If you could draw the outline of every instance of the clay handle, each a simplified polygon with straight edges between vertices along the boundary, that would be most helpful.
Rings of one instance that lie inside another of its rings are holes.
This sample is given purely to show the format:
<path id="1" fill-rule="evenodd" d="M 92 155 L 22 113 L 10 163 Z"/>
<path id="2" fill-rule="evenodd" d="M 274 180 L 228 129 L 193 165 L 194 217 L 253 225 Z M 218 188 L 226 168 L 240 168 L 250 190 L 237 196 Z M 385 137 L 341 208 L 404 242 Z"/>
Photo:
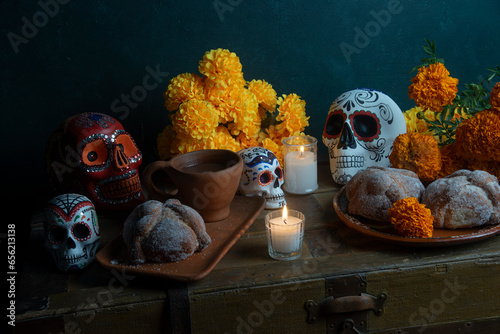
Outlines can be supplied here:
<path id="1" fill-rule="evenodd" d="M 163 171 L 169 183 L 174 184 L 172 180 L 166 171 L 171 167 L 171 163 L 168 161 L 155 161 L 146 166 L 144 171 L 142 183 L 148 195 L 148 200 L 158 200 L 163 202 L 171 198 L 177 198 L 171 193 L 167 193 L 161 190 L 155 185 L 152 177 L 154 173 L 159 171 Z"/>

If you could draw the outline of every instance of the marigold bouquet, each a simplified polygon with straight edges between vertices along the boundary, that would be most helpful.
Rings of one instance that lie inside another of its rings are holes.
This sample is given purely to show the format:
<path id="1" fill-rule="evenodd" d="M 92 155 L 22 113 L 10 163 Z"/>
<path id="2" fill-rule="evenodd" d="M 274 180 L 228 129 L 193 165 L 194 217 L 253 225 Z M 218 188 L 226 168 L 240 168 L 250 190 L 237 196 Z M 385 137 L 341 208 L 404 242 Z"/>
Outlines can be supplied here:
<path id="1" fill-rule="evenodd" d="M 396 162 L 398 168 L 408 168 L 416 172 L 422 180 L 430 181 L 450 174 L 459 169 L 484 169 L 500 178 L 498 165 L 500 155 L 491 152 L 500 152 L 500 133 L 498 126 L 500 119 L 500 81 L 490 91 L 486 88 L 496 76 L 500 76 L 500 66 L 488 69 L 490 74 L 478 84 L 465 84 L 465 90 L 458 92 L 458 79 L 451 77 L 444 64 L 444 60 L 437 57 L 435 43 L 426 39 L 427 44 L 423 47 L 428 57 L 423 59 L 421 65 L 413 69 L 418 72 L 412 79 L 408 90 L 409 98 L 414 100 L 416 105 L 404 113 L 408 133 L 418 133 L 418 136 L 405 134 L 404 138 L 395 141 L 390 160 Z M 440 148 L 429 150 L 428 147 L 435 147 L 436 143 Z M 437 163 L 438 158 L 442 163 Z"/>
<path id="2" fill-rule="evenodd" d="M 272 85 L 264 80 L 254 80 L 247 82 L 244 78 L 241 64 L 237 55 L 229 50 L 220 48 L 206 52 L 198 67 L 201 76 L 195 73 L 182 73 L 171 79 L 164 95 L 166 109 L 170 112 L 169 116 L 171 121 L 158 136 L 157 141 L 158 151 L 161 159 L 166 159 L 179 154 L 201 149 L 227 149 L 235 151 L 253 146 L 261 146 L 273 151 L 282 163 L 282 139 L 296 135 L 304 135 L 303 131 L 309 125 L 305 110 L 305 102 L 295 93 L 278 97 Z"/>

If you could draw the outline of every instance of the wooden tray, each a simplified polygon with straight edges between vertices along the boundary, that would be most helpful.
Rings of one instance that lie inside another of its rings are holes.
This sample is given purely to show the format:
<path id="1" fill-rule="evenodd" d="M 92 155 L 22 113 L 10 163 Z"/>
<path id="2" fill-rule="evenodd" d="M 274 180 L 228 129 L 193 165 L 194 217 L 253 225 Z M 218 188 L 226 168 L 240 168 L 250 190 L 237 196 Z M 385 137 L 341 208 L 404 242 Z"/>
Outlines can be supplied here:
<path id="1" fill-rule="evenodd" d="M 108 269 L 124 270 L 129 273 L 141 274 L 182 281 L 194 281 L 199 280 L 207 276 L 235 243 L 253 223 L 256 218 L 264 208 L 265 203 L 265 199 L 259 196 L 255 197 L 248 197 L 236 195 L 231 204 L 231 213 L 229 217 L 221 221 L 217 222 L 206 223 L 206 229 L 212 240 L 211 244 L 201 252 L 197 252 L 182 261 L 170 263 L 159 263 L 149 262 L 137 265 L 132 265 L 128 264 L 128 251 L 123 241 L 122 235 L 120 234 L 103 248 L 96 256 L 97 261 L 104 267 Z"/>
<path id="2" fill-rule="evenodd" d="M 394 228 L 387 227 L 388 223 L 377 222 L 363 217 L 350 215 L 347 210 L 348 202 L 345 186 L 338 191 L 334 197 L 333 204 L 335 210 L 339 217 L 348 227 L 368 236 L 392 243 L 406 246 L 427 247 L 438 247 L 469 243 L 485 239 L 500 233 L 500 225 L 491 225 L 483 227 L 449 230 L 451 229 L 433 229 L 433 236 L 429 238 L 405 237 L 397 234 Z"/>

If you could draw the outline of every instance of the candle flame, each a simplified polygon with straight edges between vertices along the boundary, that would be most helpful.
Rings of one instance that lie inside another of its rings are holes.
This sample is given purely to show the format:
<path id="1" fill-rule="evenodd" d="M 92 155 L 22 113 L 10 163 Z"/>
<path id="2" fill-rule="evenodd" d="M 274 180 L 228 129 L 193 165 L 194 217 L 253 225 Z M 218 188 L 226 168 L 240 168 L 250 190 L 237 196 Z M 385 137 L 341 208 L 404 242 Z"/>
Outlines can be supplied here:
<path id="1" fill-rule="evenodd" d="M 304 152 L 304 146 L 300 146 L 300 156 L 302 156 Z"/>
<path id="2" fill-rule="evenodd" d="M 282 212 L 282 220 L 284 224 L 287 224 L 287 218 L 288 214 L 287 213 L 287 209 L 286 205 L 285 205 Z"/>

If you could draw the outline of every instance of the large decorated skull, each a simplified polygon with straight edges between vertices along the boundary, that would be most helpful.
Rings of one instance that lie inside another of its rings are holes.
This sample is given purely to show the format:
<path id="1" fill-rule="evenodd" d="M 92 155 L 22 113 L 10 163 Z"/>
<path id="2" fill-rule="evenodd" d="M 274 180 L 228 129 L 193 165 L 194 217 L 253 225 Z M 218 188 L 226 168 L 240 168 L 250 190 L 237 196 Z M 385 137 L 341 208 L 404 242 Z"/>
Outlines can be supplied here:
<path id="1" fill-rule="evenodd" d="M 238 152 L 243 160 L 244 164 L 239 186 L 237 191 L 246 196 L 263 196 L 266 202 L 265 209 L 275 209 L 280 208 L 286 205 L 285 196 L 281 187 L 284 181 L 284 177 L 283 170 L 277 158 L 273 152 L 262 147 L 251 147 Z"/>
<path id="2" fill-rule="evenodd" d="M 48 203 L 45 209 L 45 219 L 44 223 L 45 237 L 45 247 L 51 254 L 58 268 L 63 271 L 77 271 L 83 269 L 94 260 L 100 240 L 100 231 L 95 208 L 93 204 L 87 197 L 77 194 L 64 194 L 53 198 Z"/>
<path id="3" fill-rule="evenodd" d="M 142 156 L 141 152 L 130 135 L 117 120 L 107 115 L 98 113 L 82 113 L 69 118 L 53 133 L 47 146 L 47 167 L 50 178 L 58 193 L 67 193 L 71 192 L 83 194 L 93 202 L 97 209 L 111 210 L 130 209 L 145 201 L 138 173 L 138 169 L 142 161 Z"/>
<path id="4" fill-rule="evenodd" d="M 403 113 L 396 103 L 388 96 L 381 92 L 369 89 L 354 89 L 343 94 L 334 100 L 330 108 L 323 132 L 323 143 L 328 147 L 330 160 L 330 169 L 333 180 L 339 184 L 345 184 L 359 171 L 371 166 L 390 166 L 389 157 L 392 150 L 393 142 L 398 135 L 406 132 L 406 126 Z"/>

